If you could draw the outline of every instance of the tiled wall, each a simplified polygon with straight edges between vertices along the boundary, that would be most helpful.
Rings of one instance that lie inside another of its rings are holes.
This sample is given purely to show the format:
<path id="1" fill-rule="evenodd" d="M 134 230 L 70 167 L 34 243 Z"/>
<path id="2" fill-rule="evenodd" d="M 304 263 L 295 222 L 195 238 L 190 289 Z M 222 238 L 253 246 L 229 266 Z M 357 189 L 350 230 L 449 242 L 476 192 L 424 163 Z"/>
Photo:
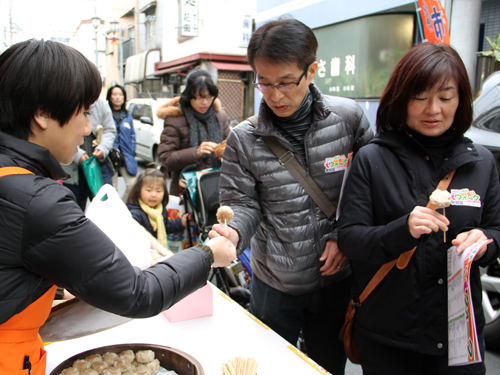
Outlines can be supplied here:
<path id="1" fill-rule="evenodd" d="M 494 39 L 497 33 L 500 32 L 500 0 L 482 0 L 481 19 L 480 23 L 485 25 L 485 35 L 493 39 Z M 490 45 L 484 37 L 483 43 L 482 50 L 487 50 L 491 49 Z"/>

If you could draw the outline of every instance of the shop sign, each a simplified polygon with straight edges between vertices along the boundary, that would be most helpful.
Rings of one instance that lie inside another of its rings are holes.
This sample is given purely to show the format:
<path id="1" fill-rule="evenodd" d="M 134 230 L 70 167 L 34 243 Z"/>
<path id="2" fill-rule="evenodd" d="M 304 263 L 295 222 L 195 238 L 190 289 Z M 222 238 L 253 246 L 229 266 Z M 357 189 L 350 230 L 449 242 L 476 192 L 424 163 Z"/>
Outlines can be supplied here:
<path id="1" fill-rule="evenodd" d="M 240 47 L 248 47 L 249 42 L 251 37 L 252 29 L 252 17 L 249 15 L 245 15 L 243 16 L 242 31 L 242 39 Z"/>
<path id="2" fill-rule="evenodd" d="M 314 82 L 324 94 L 354 98 L 377 98 L 381 96 L 391 73 L 398 61 L 413 46 L 414 28 L 414 14 L 389 14 L 383 15 L 369 16 L 320 28 L 313 30 L 319 43 L 316 57 L 318 64 L 318 69 Z"/>
<path id="3" fill-rule="evenodd" d="M 180 24 L 181 26 L 180 35 L 187 37 L 194 37 L 198 36 L 198 0 L 181 0 L 180 5 L 180 16 L 181 20 Z"/>

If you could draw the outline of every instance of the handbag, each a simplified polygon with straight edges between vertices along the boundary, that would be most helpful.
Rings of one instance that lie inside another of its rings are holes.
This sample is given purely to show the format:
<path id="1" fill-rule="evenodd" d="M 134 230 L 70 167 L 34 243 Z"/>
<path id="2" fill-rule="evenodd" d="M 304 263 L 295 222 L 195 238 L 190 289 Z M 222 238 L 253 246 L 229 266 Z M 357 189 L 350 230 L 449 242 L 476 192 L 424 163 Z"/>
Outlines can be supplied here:
<path id="1" fill-rule="evenodd" d="M 110 152 L 109 150 L 108 156 L 115 170 L 117 168 L 125 165 L 124 157 L 122 153 L 119 148 L 111 148 Z"/>
<path id="2" fill-rule="evenodd" d="M 346 354 L 350 361 L 355 364 L 360 364 L 359 357 L 359 353 L 354 340 L 354 319 L 357 311 L 364 301 L 380 283 L 394 266 L 395 264 L 399 270 L 406 268 L 416 248 L 415 246 L 413 249 L 401 254 L 399 258 L 383 265 L 369 282 L 359 297 L 350 301 L 347 309 L 345 321 L 338 338 L 343 341 Z M 437 189 L 443 190 L 447 190 L 448 187 L 456 171 L 456 169 L 445 176 L 438 184 Z M 427 207 L 433 209 L 437 208 L 432 203 L 428 202 Z"/>

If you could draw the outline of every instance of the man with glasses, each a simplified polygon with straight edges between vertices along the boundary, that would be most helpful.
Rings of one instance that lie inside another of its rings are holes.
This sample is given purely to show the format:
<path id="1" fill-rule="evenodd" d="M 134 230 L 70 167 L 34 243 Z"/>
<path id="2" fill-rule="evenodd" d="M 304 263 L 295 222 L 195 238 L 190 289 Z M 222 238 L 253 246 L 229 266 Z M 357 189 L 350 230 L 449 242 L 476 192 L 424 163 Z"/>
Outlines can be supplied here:
<path id="1" fill-rule="evenodd" d="M 299 333 L 303 332 L 307 354 L 332 374 L 343 374 L 346 360 L 342 342 L 338 338 L 350 296 L 351 281 L 348 260 L 338 251 L 335 215 L 329 219 L 325 215 L 271 149 L 262 136 L 274 137 L 291 154 L 296 158 L 333 204 L 337 207 L 346 165 L 344 161 L 333 168 L 328 160 L 345 160 L 349 154 L 367 143 L 373 135 L 362 109 L 353 100 L 323 95 L 313 83 L 318 65 L 316 59 L 317 41 L 311 29 L 295 19 L 286 18 L 270 22 L 262 26 L 252 35 L 248 48 L 248 60 L 255 73 L 255 87 L 261 91 L 263 96 L 257 121 L 245 121 L 233 129 L 228 138 L 222 165 L 220 185 L 220 203 L 233 208 L 234 218 L 227 226 L 214 225 L 213 229 L 232 240 L 240 253 L 250 246 L 252 272 L 250 311 L 293 345 L 297 344 Z"/>

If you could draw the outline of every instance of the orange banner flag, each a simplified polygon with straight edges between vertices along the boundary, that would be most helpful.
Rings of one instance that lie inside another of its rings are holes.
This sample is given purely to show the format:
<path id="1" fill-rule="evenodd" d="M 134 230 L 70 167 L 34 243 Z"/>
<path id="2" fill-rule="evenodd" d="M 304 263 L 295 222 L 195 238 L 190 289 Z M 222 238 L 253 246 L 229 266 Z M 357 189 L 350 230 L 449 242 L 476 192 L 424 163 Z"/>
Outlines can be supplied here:
<path id="1" fill-rule="evenodd" d="M 449 27 L 445 12 L 440 1 L 441 0 L 418 0 L 418 10 L 422 23 L 424 38 L 427 41 L 437 43 L 445 43 L 450 44 L 450 38 Z"/>

